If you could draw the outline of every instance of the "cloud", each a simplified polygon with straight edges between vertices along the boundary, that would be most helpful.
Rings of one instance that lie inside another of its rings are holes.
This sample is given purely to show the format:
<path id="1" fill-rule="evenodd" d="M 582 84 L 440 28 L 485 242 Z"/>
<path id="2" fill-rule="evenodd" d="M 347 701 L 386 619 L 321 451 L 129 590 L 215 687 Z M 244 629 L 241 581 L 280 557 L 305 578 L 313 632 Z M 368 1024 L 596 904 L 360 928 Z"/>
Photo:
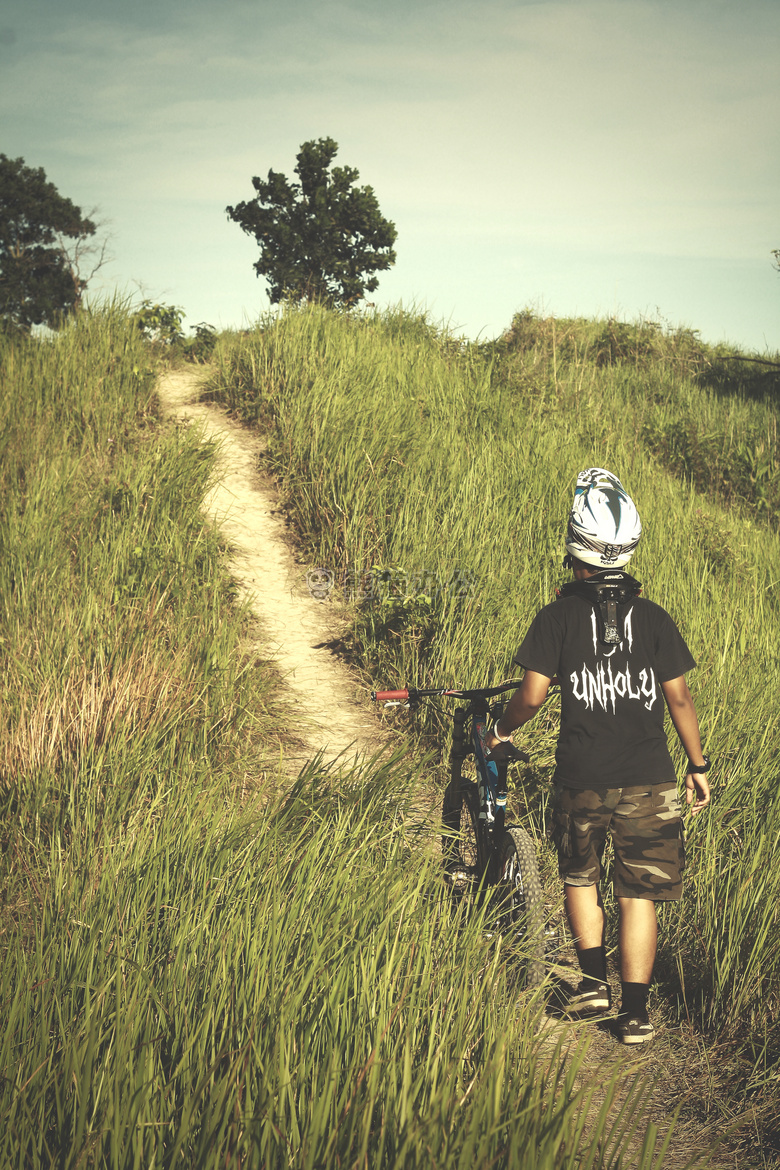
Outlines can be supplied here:
<path id="1" fill-rule="evenodd" d="M 43 167 L 64 193 L 88 206 L 98 202 L 117 225 L 119 269 L 140 276 L 145 265 L 162 284 L 167 270 L 188 274 L 179 299 L 235 294 L 230 265 L 246 263 L 247 243 L 224 216 L 224 205 L 251 196 L 250 177 L 273 168 L 290 174 L 301 141 L 329 134 L 340 143 L 339 161 L 355 165 L 399 230 L 398 266 L 381 284 L 426 297 L 472 296 L 470 288 L 494 286 L 501 271 L 507 291 L 519 272 L 530 274 L 544 296 L 545 271 L 556 288 L 565 287 L 566 258 L 578 257 L 584 274 L 600 255 L 603 269 L 644 257 L 765 262 L 777 222 L 778 156 L 774 51 L 780 26 L 780 6 L 760 0 L 668 0 L 490 0 L 475 7 L 460 0 L 333 3 L 329 0 L 226 0 L 217 7 L 202 0 L 136 0 L 131 6 L 114 0 L 12 0 L 3 19 L 16 40 L 0 38 L 0 100 L 13 114 L 4 149 Z M 571 286 L 579 300 L 588 283 L 585 275 Z M 263 288 L 250 272 L 242 287 Z M 208 268 L 192 263 L 196 253 L 208 258 Z M 455 256 L 471 270 L 460 276 Z"/>

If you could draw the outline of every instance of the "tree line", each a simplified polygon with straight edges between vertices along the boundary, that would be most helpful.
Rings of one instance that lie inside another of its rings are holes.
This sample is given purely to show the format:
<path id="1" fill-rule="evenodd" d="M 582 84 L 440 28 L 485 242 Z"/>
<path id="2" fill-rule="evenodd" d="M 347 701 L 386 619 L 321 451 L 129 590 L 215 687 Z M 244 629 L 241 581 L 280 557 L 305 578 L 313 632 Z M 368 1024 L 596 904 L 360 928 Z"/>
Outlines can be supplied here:
<path id="1" fill-rule="evenodd" d="M 376 273 L 389 269 L 395 261 L 396 226 L 382 215 L 372 187 L 358 186 L 359 172 L 350 166 L 332 166 L 339 147 L 332 138 L 322 138 L 304 143 L 297 156 L 296 181 L 270 169 L 267 179 L 253 177 L 254 197 L 226 208 L 227 217 L 256 239 L 261 253 L 254 265 L 258 277 L 266 278 L 270 302 L 316 300 L 335 307 L 351 307 L 379 286 Z M 27 331 L 38 324 L 56 329 L 81 303 L 90 280 L 107 259 L 107 245 L 96 236 L 100 224 L 60 193 L 41 168 L 29 167 L 23 158 L 12 159 L 0 153 L 0 318 L 7 325 Z"/>
<path id="2" fill-rule="evenodd" d="M 266 280 L 270 302 L 316 300 L 334 307 L 352 307 L 379 286 L 376 273 L 386 271 L 395 263 L 396 225 L 382 215 L 372 186 L 358 186 L 359 172 L 351 166 L 333 166 L 339 145 L 329 137 L 304 142 L 296 157 L 295 180 L 270 169 L 266 179 L 252 177 L 253 197 L 226 208 L 227 217 L 255 239 L 261 251 L 253 266 L 258 276 Z M 12 159 L 0 153 L 0 322 L 25 330 L 40 324 L 56 329 L 65 317 L 80 306 L 89 281 L 107 260 L 107 244 L 96 236 L 100 224 L 58 191 L 42 169 L 27 166 L 23 158 Z M 780 251 L 771 252 L 780 270 Z"/>

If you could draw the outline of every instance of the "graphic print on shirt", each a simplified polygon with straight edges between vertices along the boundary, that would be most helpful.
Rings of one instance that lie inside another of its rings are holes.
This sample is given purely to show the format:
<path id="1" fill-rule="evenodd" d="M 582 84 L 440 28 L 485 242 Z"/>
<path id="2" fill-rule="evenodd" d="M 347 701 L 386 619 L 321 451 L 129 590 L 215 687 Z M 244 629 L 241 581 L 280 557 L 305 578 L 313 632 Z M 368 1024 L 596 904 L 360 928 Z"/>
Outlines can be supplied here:
<path id="1" fill-rule="evenodd" d="M 630 654 L 633 650 L 633 630 L 632 619 L 633 607 L 625 616 L 623 622 L 623 630 L 624 638 L 628 644 L 628 651 Z M 598 656 L 599 651 L 598 626 L 595 609 L 591 609 L 591 616 L 592 634 L 594 651 L 594 655 Z M 617 649 L 622 649 L 622 641 L 610 652 L 610 656 Z"/>
<path id="2" fill-rule="evenodd" d="M 623 641 L 608 651 L 599 648 L 598 626 L 595 608 L 591 613 L 593 647 L 596 660 L 594 672 L 584 661 L 581 670 L 570 675 L 574 699 L 584 703 L 587 709 L 594 710 L 597 704 L 605 712 L 616 713 L 616 699 L 621 698 L 642 702 L 647 711 L 651 711 L 658 697 L 655 673 L 651 668 L 643 667 L 633 678 L 630 663 L 622 669 L 613 669 L 612 658 L 618 651 L 622 653 L 625 645 L 629 655 L 633 652 L 634 640 L 632 619 L 633 607 L 625 614 L 623 625 Z"/>

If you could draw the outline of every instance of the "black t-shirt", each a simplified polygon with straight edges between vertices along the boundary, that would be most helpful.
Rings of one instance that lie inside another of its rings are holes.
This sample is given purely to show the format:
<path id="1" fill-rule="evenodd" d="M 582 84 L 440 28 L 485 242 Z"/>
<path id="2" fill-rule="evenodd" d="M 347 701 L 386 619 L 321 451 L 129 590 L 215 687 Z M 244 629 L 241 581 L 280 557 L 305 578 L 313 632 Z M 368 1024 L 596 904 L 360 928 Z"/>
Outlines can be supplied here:
<path id="1" fill-rule="evenodd" d="M 549 677 L 557 675 L 561 688 L 561 728 L 556 754 L 555 781 L 568 787 L 594 789 L 675 781 L 675 774 L 664 731 L 664 700 L 660 684 L 685 674 L 697 665 L 672 618 L 662 607 L 644 598 L 634 598 L 617 608 L 623 620 L 623 640 L 615 647 L 600 642 L 600 624 L 593 604 L 579 595 L 562 597 L 542 609 L 534 619 L 514 659 L 515 663 Z"/>

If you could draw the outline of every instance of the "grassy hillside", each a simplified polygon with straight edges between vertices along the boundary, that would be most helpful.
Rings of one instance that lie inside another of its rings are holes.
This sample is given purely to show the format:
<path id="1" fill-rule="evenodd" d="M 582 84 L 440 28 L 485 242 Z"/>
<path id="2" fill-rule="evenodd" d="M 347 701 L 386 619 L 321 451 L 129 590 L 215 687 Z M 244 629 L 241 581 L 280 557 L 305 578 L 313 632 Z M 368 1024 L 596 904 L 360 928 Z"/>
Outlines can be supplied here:
<path id="1" fill-rule="evenodd" d="M 684 900 L 663 910 L 660 971 L 664 993 L 738 1064 L 738 1089 L 773 1129 L 780 1064 L 780 952 L 775 945 L 780 874 L 773 860 L 780 823 L 777 777 L 780 667 L 778 485 L 773 371 L 730 359 L 699 344 L 691 333 L 669 334 L 655 326 L 619 327 L 612 322 L 544 321 L 522 314 L 502 342 L 470 347 L 438 333 L 423 320 L 397 312 L 359 319 L 313 310 L 289 313 L 251 334 L 222 344 L 211 391 L 248 421 L 258 420 L 271 431 L 271 464 L 284 486 L 290 516 L 314 565 L 330 569 L 355 606 L 352 653 L 376 684 L 477 684 L 503 678 L 528 621 L 561 580 L 562 535 L 577 470 L 593 464 L 614 469 L 638 504 L 646 533 L 632 567 L 648 594 L 674 615 L 700 664 L 691 679 L 708 752 L 717 760 L 712 810 L 687 827 L 689 866 Z M 542 772 L 551 765 L 555 713 L 523 735 Z"/>
<path id="2" fill-rule="evenodd" d="M 147 348 L 120 308 L 82 314 L 52 341 L 2 340 L 0 524 L 0 641 L 4 662 L 0 708 L 0 805 L 3 836 L 0 983 L 0 1164 L 34 1168 L 134 1167 L 510 1166 L 575 1170 L 659 1165 L 662 1140 L 646 1119 L 643 1080 L 587 1062 L 588 1040 L 562 1048 L 536 1033 L 543 1003 L 515 986 L 522 956 L 495 936 L 479 914 L 465 920 L 443 897 L 429 860 L 406 839 L 403 813 L 420 779 L 411 762 L 369 762 L 361 773 L 341 775 L 310 766 L 283 799 L 269 801 L 262 787 L 283 718 L 267 666 L 241 658 L 243 615 L 235 605 L 220 540 L 199 512 L 212 472 L 212 453 L 196 434 L 160 424 Z M 298 476 L 301 521 L 313 542 L 318 510 L 334 519 L 333 554 L 349 567 L 384 555 L 388 496 L 361 533 L 320 479 L 327 454 Z M 363 616 L 362 632 L 378 619 L 396 624 L 417 668 L 431 669 L 431 650 L 415 623 L 475 614 L 477 594 L 453 602 L 389 600 Z M 460 409 L 451 384 L 470 402 L 471 383 L 458 375 L 459 364 L 420 326 L 413 344 L 442 377 L 434 410 L 443 427 Z M 314 377 L 301 370 L 303 396 L 327 367 L 327 345 L 352 336 L 349 323 L 317 316 L 297 319 Z M 377 354 L 403 379 L 408 351 L 391 322 L 377 332 Z M 304 398 L 271 401 L 246 393 L 258 410 L 280 419 L 307 410 Z M 356 404 L 375 392 L 369 362 L 347 375 Z M 275 331 L 251 341 L 245 360 L 261 362 Z M 353 490 L 361 491 L 367 466 L 362 449 L 353 459 Z M 408 440 L 426 458 L 425 434 Z"/>

